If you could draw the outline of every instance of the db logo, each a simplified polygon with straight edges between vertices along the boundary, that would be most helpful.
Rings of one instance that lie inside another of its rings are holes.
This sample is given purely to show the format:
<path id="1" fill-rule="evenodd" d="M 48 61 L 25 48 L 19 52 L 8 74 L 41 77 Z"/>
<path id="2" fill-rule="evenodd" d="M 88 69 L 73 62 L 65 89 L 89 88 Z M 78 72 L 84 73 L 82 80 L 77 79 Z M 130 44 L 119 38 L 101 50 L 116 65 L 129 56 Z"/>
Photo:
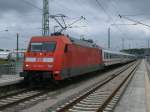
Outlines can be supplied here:
<path id="1" fill-rule="evenodd" d="M 43 58 L 36 58 L 36 62 L 42 62 L 43 60 Z"/>

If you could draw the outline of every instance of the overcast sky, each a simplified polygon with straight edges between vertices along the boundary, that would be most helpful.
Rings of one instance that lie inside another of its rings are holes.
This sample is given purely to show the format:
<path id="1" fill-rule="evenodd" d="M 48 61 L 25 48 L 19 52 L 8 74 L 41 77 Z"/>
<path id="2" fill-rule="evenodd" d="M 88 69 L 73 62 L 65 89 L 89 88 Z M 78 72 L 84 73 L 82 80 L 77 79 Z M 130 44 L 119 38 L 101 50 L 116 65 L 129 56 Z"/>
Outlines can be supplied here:
<path id="1" fill-rule="evenodd" d="M 147 47 L 147 40 L 150 39 L 150 27 L 144 26 L 139 24 L 137 25 L 110 25 L 113 24 L 133 24 L 134 22 L 129 21 L 125 19 L 120 19 L 117 14 L 126 15 L 131 15 L 126 17 L 131 19 L 138 20 L 148 25 L 150 24 L 150 0 L 99 0 L 99 4 L 94 0 L 49 0 L 50 14 L 63 14 L 67 16 L 66 21 L 68 24 L 77 19 L 83 16 L 87 19 L 74 24 L 74 26 L 87 26 L 85 27 L 75 28 L 69 29 L 63 33 L 71 35 L 70 36 L 74 37 L 79 38 L 83 36 L 88 39 L 89 38 L 93 39 L 97 44 L 107 49 L 107 31 L 109 26 L 111 29 L 111 49 L 116 50 L 120 50 L 122 47 L 122 39 L 124 39 L 125 46 L 123 47 L 128 48 L 143 47 Z M 42 0 L 0 0 L 0 48 L 11 49 L 15 48 L 16 44 L 16 33 L 18 32 L 20 35 L 20 42 L 19 47 L 24 48 L 26 47 L 31 37 L 37 35 L 41 35 L 42 19 L 42 11 L 39 9 L 42 9 Z M 53 32 L 53 26 L 58 24 L 50 18 L 50 32 Z M 10 30 L 7 32 L 3 30 Z M 26 2 L 32 3 L 30 4 Z M 40 7 L 38 8 L 35 7 Z"/>

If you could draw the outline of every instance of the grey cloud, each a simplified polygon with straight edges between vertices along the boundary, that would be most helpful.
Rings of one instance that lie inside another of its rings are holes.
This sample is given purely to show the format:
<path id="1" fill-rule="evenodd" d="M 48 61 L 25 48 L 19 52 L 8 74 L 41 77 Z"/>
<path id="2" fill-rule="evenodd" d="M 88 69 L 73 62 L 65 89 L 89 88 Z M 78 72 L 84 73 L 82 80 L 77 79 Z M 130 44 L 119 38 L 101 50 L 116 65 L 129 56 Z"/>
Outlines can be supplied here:
<path id="1" fill-rule="evenodd" d="M 149 5 L 150 1 L 148 0 L 99 0 L 103 7 L 107 13 L 106 15 L 105 13 L 101 7 L 99 7 L 95 0 L 49 0 L 50 2 L 50 13 L 53 14 L 57 14 L 62 13 L 69 17 L 73 18 L 77 18 L 81 16 L 85 16 L 87 19 L 87 21 L 82 21 L 78 23 L 74 24 L 80 26 L 88 26 L 85 28 L 73 29 L 69 29 L 64 33 L 70 34 L 70 35 L 75 37 L 80 38 L 81 35 L 85 35 L 86 38 L 91 38 L 95 40 L 99 45 L 103 47 L 107 47 L 107 30 L 111 23 L 122 23 L 122 21 L 118 18 L 117 14 L 132 14 L 149 13 L 150 9 Z M 42 15 L 41 11 L 25 3 L 21 0 L 0 0 L 0 31 L 6 28 L 10 29 L 9 33 L 4 33 L 0 32 L 0 48 L 4 48 L 6 47 L 10 48 L 15 47 L 15 42 L 16 32 L 19 32 L 21 37 L 20 38 L 20 47 L 25 47 L 25 42 L 23 41 L 28 41 L 32 35 L 41 35 Z M 115 26 L 111 26 L 111 39 L 112 49 L 116 49 L 116 45 L 118 47 L 117 48 L 121 49 L 121 38 L 126 38 L 126 42 L 132 39 L 146 39 L 149 37 L 150 31 L 146 28 L 142 26 L 135 27 L 127 26 L 124 27 L 118 26 L 118 30 Z M 36 6 L 41 8 L 42 6 L 42 0 L 25 0 L 32 3 Z M 52 20 L 50 18 L 50 29 L 52 33 L 54 24 L 57 24 Z M 146 16 L 141 16 L 143 17 L 136 16 L 138 17 L 132 17 L 130 18 L 138 19 L 149 18 Z M 126 23 L 133 23 L 126 20 L 122 20 Z M 67 19 L 68 23 L 74 19 Z M 141 46 L 139 42 L 137 42 L 140 48 L 140 46 Z M 149 21 L 146 21 L 147 24 L 149 24 Z M 129 42 L 127 42 L 127 48 Z M 8 42 L 8 46 L 4 46 L 7 44 Z M 113 22 L 112 20 L 111 18 L 113 18 Z M 7 42 L 7 38 L 9 38 L 8 40 Z M 132 46 L 135 47 L 136 45 Z M 117 40 L 117 45 L 116 43 Z"/>
<path id="2" fill-rule="evenodd" d="M 33 8 L 27 4 L 25 3 L 21 0 L 0 0 L 0 10 L 1 14 L 4 13 L 6 13 L 13 10 L 19 13 L 26 13 L 31 11 L 35 9 Z M 35 1 L 34 3 L 36 3 Z"/>

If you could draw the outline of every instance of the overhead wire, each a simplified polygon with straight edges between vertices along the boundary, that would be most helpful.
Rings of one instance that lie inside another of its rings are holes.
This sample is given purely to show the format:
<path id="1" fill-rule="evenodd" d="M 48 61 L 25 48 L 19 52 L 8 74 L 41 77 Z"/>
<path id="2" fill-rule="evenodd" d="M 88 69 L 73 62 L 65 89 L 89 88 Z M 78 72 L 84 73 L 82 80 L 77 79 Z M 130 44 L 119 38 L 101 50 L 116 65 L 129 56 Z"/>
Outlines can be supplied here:
<path id="1" fill-rule="evenodd" d="M 112 1 L 114 3 L 114 5 L 112 5 L 116 10 L 117 11 L 117 16 L 118 16 L 118 14 L 121 14 L 119 13 L 118 8 L 119 5 L 118 5 L 118 2 L 116 2 L 115 0 L 109 0 Z M 131 38 L 128 37 L 128 35 L 122 31 L 121 29 L 118 28 L 118 30 L 124 35 L 126 35 L 124 36 L 126 40 L 131 40 Z M 124 20 L 122 18 L 121 21 L 122 23 L 125 24 Z M 136 25 L 137 23 L 135 23 L 133 25 Z M 116 5 L 115 4 L 116 4 Z M 133 22 L 133 21 L 132 21 Z"/>
<path id="2" fill-rule="evenodd" d="M 110 14 L 105 10 L 105 8 L 102 6 L 102 4 L 100 3 L 100 0 L 96 0 L 97 3 L 98 3 L 98 4 L 107 16 L 112 21 L 112 24 L 116 24 L 116 22 L 113 17 L 110 16 Z M 114 26 L 117 28 L 121 35 L 125 38 L 129 37 L 117 25 Z M 118 14 L 118 11 L 117 11 Z M 115 7 L 115 6 L 114 6 Z M 115 8 L 116 9 L 116 8 Z"/>
<path id="3" fill-rule="evenodd" d="M 150 27 L 150 25 L 149 25 L 137 20 L 129 18 L 130 17 L 123 16 L 119 14 L 118 16 L 121 18 L 123 18 L 136 23 L 139 24 L 149 27 Z"/>
<path id="4" fill-rule="evenodd" d="M 111 1 L 112 3 L 115 3 L 111 5 L 114 7 L 115 10 L 116 10 L 116 13 L 118 17 L 118 14 L 120 14 L 118 10 L 118 6 L 119 6 L 118 3 L 115 0 L 108 0 Z M 126 33 L 125 33 L 119 28 L 119 26 L 116 26 L 117 28 L 120 31 L 120 33 L 122 33 L 122 34 L 125 38 L 129 38 Z M 121 22 L 124 24 L 126 23 L 121 19 Z M 115 4 L 116 4 L 116 5 Z"/>
<path id="5" fill-rule="evenodd" d="M 129 18 L 128 16 L 141 16 L 145 15 L 150 16 L 150 14 L 148 13 L 135 14 L 121 15 L 120 12 L 118 16 L 120 17 L 120 16 L 125 18 L 123 19 L 126 19 L 130 21 L 135 22 L 142 25 L 149 27 L 150 27 L 150 25 L 148 25 L 144 23 L 140 22 L 142 21 L 149 20 L 147 19 L 141 20 L 137 20 Z M 116 1 L 112 0 L 110 0 L 116 3 L 117 5 Z"/>
<path id="6" fill-rule="evenodd" d="M 143 13 L 139 14 L 134 14 L 122 15 L 125 16 L 150 16 L 150 14 L 146 13 L 141 14 Z"/>
<path id="7" fill-rule="evenodd" d="M 112 1 L 115 5 L 116 3 L 116 6 L 112 5 L 116 10 L 116 11 L 119 15 L 119 11 L 117 10 L 119 5 L 117 4 L 119 3 L 114 0 L 109 0 Z M 125 36 L 128 37 L 126 33 L 125 33 L 120 29 L 117 29 L 121 31 L 119 32 L 123 32 L 121 33 L 125 35 L 124 38 Z M 121 22 L 124 23 L 124 21 L 125 20 L 121 19 Z M 131 38 L 126 38 L 126 40 L 131 40 Z M 138 24 L 136 23 L 132 25 Z M 136 15 L 136 14 L 135 13 L 135 15 Z M 147 13 L 147 15 L 148 15 L 148 14 Z M 144 20 L 143 19 L 143 21 L 144 21 Z M 130 22 L 131 22 L 131 21 L 130 20 Z M 132 22 L 133 22 L 133 21 L 132 20 Z M 135 39 L 134 38 L 134 40 L 135 40 Z"/>
<path id="8" fill-rule="evenodd" d="M 149 27 L 150 25 L 148 25 L 144 23 L 143 22 L 143 21 L 147 21 L 150 20 L 150 19 L 147 19 L 149 18 L 138 20 L 129 18 L 127 19 L 131 19 L 128 21 L 134 22 L 135 21 L 139 23 L 135 23 L 138 24 L 139 24 Z M 146 16 L 146 17 L 150 16 L 150 13 L 144 13 L 146 12 L 142 13 L 136 14 L 138 13 L 134 14 L 123 15 L 121 16 L 130 17 L 128 16 L 132 17 L 141 16 Z M 117 0 L 110 0 L 113 1 L 118 7 L 118 2 L 115 1 Z M 122 21 L 124 20 L 122 19 L 121 19 Z M 117 8 L 117 7 L 116 6 L 116 8 Z M 134 40 L 135 40 L 135 39 L 134 38 Z M 137 39 L 136 38 L 136 40 L 137 40 Z M 132 20 L 133 20 L 133 21 L 132 21 Z"/>
<path id="9" fill-rule="evenodd" d="M 107 12 L 100 2 L 100 0 L 96 0 L 96 1 L 98 5 L 108 17 L 109 20 L 112 20 L 112 18 Z"/>
<path id="10" fill-rule="evenodd" d="M 34 8 L 38 9 L 38 10 L 42 11 L 42 8 L 40 8 L 32 3 L 26 0 L 20 0 L 23 2 L 29 5 Z"/>

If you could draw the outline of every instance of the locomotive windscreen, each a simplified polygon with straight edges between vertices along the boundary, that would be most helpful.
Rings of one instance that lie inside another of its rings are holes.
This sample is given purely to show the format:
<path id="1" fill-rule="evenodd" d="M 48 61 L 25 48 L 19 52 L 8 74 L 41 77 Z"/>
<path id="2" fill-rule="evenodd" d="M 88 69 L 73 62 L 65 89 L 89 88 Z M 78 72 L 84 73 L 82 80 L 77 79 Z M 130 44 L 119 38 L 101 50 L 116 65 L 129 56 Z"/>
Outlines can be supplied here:
<path id="1" fill-rule="evenodd" d="M 56 42 L 33 42 L 35 43 L 31 43 L 30 46 L 29 51 L 34 52 L 54 52 L 54 51 L 56 47 Z"/>

